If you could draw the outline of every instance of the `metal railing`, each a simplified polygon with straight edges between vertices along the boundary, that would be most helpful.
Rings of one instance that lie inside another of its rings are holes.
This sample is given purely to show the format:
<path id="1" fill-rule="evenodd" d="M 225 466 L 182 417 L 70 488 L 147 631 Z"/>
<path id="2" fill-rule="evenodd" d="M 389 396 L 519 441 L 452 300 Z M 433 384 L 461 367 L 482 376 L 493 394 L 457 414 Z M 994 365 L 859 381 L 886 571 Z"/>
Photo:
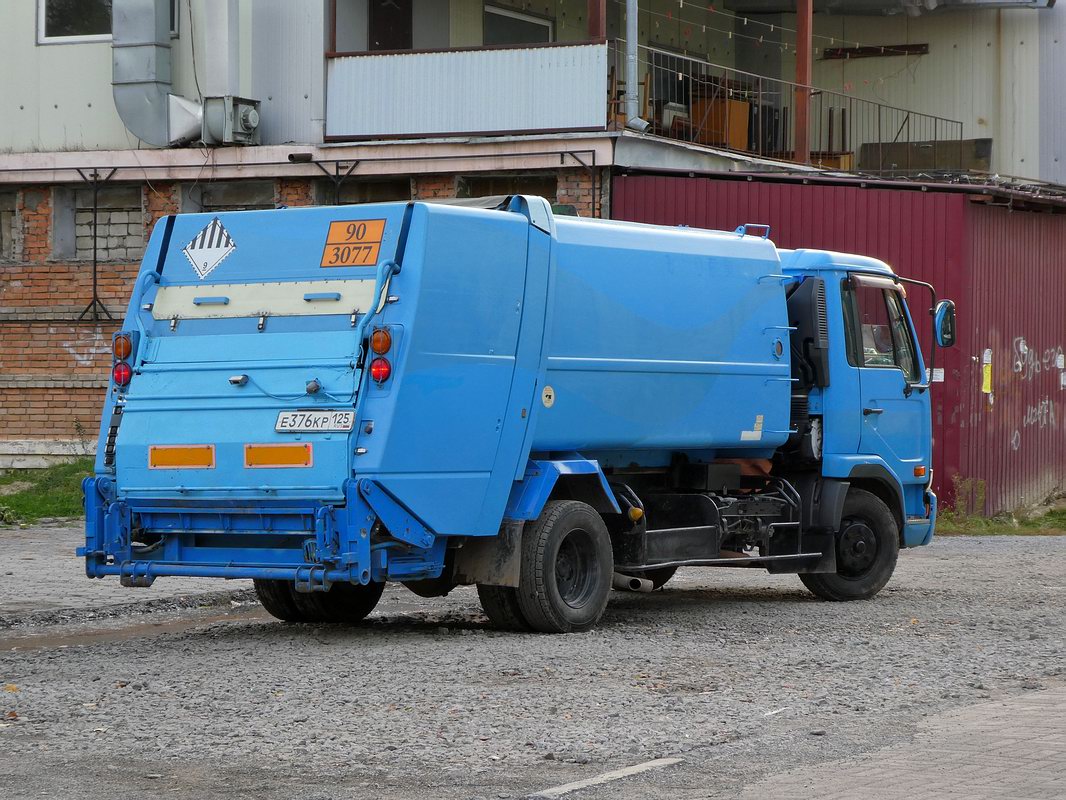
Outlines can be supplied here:
<path id="1" fill-rule="evenodd" d="M 643 46 L 638 48 L 638 107 L 640 117 L 650 124 L 649 131 L 668 138 L 836 170 L 894 176 L 931 172 L 962 172 L 973 168 L 963 143 L 963 123 L 836 92 L 775 79 Z M 608 56 L 608 127 L 625 126 L 626 63 L 625 42 L 611 41 Z M 809 93 L 809 159 L 801 161 L 796 157 L 795 104 L 799 92 Z"/>

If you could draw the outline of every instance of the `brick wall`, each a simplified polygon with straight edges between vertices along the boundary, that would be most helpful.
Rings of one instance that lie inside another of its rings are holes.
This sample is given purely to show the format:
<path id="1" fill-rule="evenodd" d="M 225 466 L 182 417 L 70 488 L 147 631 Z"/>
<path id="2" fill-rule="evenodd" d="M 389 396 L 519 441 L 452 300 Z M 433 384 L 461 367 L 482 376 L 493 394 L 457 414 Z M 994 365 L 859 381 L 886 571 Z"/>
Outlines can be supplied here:
<path id="1" fill-rule="evenodd" d="M 17 227 L 13 259 L 0 263 L 0 466 L 40 466 L 55 458 L 90 452 L 95 445 L 101 407 L 110 367 L 110 339 L 119 322 L 75 320 L 92 298 L 92 265 L 80 259 L 91 256 L 91 228 L 87 230 L 83 196 L 67 189 L 69 215 L 63 216 L 56 207 L 56 193 L 49 187 L 25 187 L 17 191 Z M 138 258 L 146 236 L 141 187 L 131 196 L 128 187 L 119 204 L 101 205 L 98 221 L 98 292 L 103 303 L 114 317 L 122 319 L 137 266 L 130 258 Z M 75 227 L 67 233 L 81 238 L 68 259 L 56 259 L 56 219 L 69 221 Z"/>
<path id="2" fill-rule="evenodd" d="M 22 225 L 22 260 L 37 263 L 47 260 L 51 253 L 51 192 L 49 188 L 34 188 L 21 191 L 17 207 Z"/>
<path id="3" fill-rule="evenodd" d="M 296 207 L 314 205 L 312 182 L 305 179 L 279 179 L 276 184 L 276 204 L 280 206 Z"/>
<path id="4" fill-rule="evenodd" d="M 583 168 L 558 170 L 557 179 L 557 203 L 575 206 L 579 216 L 586 217 L 606 217 L 608 208 L 609 174 L 608 170 L 598 170 L 593 174 Z"/>
<path id="5" fill-rule="evenodd" d="M 144 209 L 144 223 L 146 231 L 151 231 L 156 221 L 168 215 L 180 213 L 180 192 L 178 184 L 167 182 L 155 182 L 146 187 Z"/>

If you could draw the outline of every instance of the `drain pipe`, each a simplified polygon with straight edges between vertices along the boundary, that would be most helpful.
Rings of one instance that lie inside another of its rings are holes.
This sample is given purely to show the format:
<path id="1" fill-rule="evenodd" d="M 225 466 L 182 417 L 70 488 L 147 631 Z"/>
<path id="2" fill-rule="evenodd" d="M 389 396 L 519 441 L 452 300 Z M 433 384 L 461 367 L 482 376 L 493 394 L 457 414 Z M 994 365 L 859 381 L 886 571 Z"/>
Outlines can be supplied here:
<path id="1" fill-rule="evenodd" d="M 126 128 L 141 141 L 154 146 L 165 146 L 190 141 L 200 136 L 202 111 L 199 104 L 171 93 L 170 0 L 112 0 L 113 93 L 116 109 Z"/>
<path id="2" fill-rule="evenodd" d="M 642 132 L 649 127 L 649 123 L 639 117 L 639 87 L 641 83 L 638 77 L 639 68 L 638 47 L 639 26 L 638 9 L 638 0 L 626 0 L 626 73 L 625 108 L 626 126 L 635 130 Z"/>

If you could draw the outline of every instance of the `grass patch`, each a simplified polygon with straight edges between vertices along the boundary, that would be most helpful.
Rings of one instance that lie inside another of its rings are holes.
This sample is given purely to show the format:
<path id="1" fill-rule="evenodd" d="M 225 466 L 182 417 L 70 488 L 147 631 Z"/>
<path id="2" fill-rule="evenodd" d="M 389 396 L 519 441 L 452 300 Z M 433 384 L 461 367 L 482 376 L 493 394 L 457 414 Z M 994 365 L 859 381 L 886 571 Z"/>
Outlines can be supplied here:
<path id="1" fill-rule="evenodd" d="M 1066 510 L 1055 510 L 1038 517 L 1019 517 L 1011 515 L 1005 515 L 989 518 L 957 515 L 950 511 L 941 513 L 938 517 L 936 527 L 936 535 L 1066 535 Z"/>
<path id="2" fill-rule="evenodd" d="M 77 517 L 83 515 L 81 481 L 93 471 L 93 460 L 89 458 L 80 458 L 72 462 L 59 464 L 42 469 L 20 469 L 6 470 L 0 473 L 0 487 L 15 485 L 17 490 L 10 494 L 0 496 L 0 524 L 12 524 L 20 522 L 31 522 L 48 517 Z"/>
<path id="3" fill-rule="evenodd" d="M 939 511 L 936 524 L 936 535 L 1066 535 L 1066 509 L 1056 508 L 1038 516 L 1023 512 L 986 517 L 982 515 L 986 499 L 986 484 L 983 480 L 967 478 L 955 473 L 952 477 L 954 506 L 942 506 Z"/>

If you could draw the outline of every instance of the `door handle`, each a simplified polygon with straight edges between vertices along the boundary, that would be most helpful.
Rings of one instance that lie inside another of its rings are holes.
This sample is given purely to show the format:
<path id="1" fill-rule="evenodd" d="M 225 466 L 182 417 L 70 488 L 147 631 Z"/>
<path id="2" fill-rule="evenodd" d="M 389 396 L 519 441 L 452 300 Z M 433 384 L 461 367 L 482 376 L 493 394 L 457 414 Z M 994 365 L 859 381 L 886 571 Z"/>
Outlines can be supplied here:
<path id="1" fill-rule="evenodd" d="M 883 413 L 884 409 L 882 408 L 873 408 L 869 407 L 863 409 L 863 415 L 878 415 Z"/>
<path id="2" fill-rule="evenodd" d="M 338 292 L 321 292 L 319 293 L 308 293 L 304 294 L 303 298 L 305 302 L 324 301 L 339 301 L 342 295 Z"/>

